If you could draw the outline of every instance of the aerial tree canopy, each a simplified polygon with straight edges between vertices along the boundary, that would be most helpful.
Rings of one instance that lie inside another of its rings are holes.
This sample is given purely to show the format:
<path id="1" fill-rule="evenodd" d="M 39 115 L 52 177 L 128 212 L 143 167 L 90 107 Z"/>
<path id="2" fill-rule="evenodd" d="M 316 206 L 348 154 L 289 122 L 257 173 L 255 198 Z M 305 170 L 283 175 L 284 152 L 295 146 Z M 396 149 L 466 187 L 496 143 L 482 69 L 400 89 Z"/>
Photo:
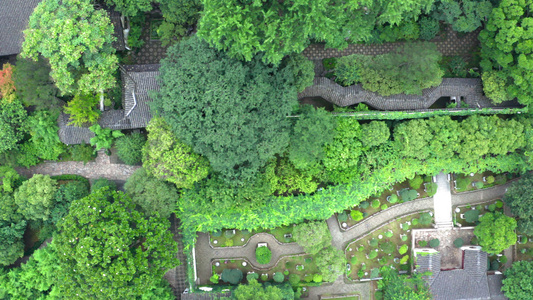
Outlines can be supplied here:
<path id="1" fill-rule="evenodd" d="M 414 275 L 411 279 L 406 275 L 399 275 L 398 272 L 388 267 L 383 267 L 381 271 L 383 279 L 378 282 L 378 286 L 383 292 L 384 299 L 393 300 L 402 300 L 406 299 L 417 300 L 429 300 L 433 298 L 424 280 L 418 275 Z"/>
<path id="2" fill-rule="evenodd" d="M 33 177 L 23 183 L 14 193 L 14 200 L 18 207 L 19 212 L 27 219 L 32 220 L 48 220 L 52 209 L 55 203 L 54 195 L 57 189 L 57 180 L 51 179 L 49 175 L 35 174 Z"/>
<path id="3" fill-rule="evenodd" d="M 474 228 L 474 234 L 478 237 L 479 243 L 483 251 L 493 254 L 497 254 L 508 248 L 510 246 L 516 243 L 517 237 L 515 231 L 517 224 L 516 220 L 501 213 L 486 213 L 479 219 L 480 223 Z"/>
<path id="4" fill-rule="evenodd" d="M 122 13 L 123 15 L 131 17 L 143 12 L 146 12 L 152 10 L 152 4 L 153 0 L 104 0 L 109 5 L 114 5 L 114 9 Z"/>
<path id="5" fill-rule="evenodd" d="M 194 36 L 169 48 L 167 57 L 161 62 L 161 86 L 159 91 L 153 94 L 153 107 L 167 122 L 179 140 L 191 146 L 194 151 L 206 157 L 214 171 L 218 172 L 223 178 L 236 184 L 253 179 L 261 167 L 276 154 L 284 151 L 289 141 L 289 120 L 285 117 L 290 113 L 296 98 L 296 93 L 293 83 L 293 75 L 288 68 L 281 69 L 263 64 L 258 57 L 247 63 L 230 58 L 224 53 L 211 48 L 204 42 Z"/>
<path id="6" fill-rule="evenodd" d="M 533 203 L 533 176 L 529 173 L 527 173 L 509 187 L 503 199 L 506 205 L 510 208 L 512 213 L 519 218 L 518 221 L 518 229 L 522 234 L 533 235 L 533 206 L 530 204 Z"/>
<path id="7" fill-rule="evenodd" d="M 376 24 L 398 24 L 404 19 L 415 19 L 423 12 L 429 12 L 434 0 L 421 0 L 394 1 L 372 0 L 339 2 L 334 0 L 290 1 L 250 1 L 244 2 L 236 0 L 203 0 L 204 9 L 203 14 L 199 22 L 198 35 L 219 49 L 226 51 L 230 56 L 249 61 L 258 53 L 265 52 L 263 59 L 268 62 L 277 64 L 288 54 L 301 52 L 308 46 L 310 38 L 326 42 L 326 47 L 344 48 L 348 45 L 348 41 L 355 42 L 366 40 L 371 36 L 371 32 Z"/>
<path id="8" fill-rule="evenodd" d="M 141 213 L 135 210 L 135 204 L 124 193 L 100 189 L 87 196 L 72 203 L 69 213 L 59 225 L 60 232 L 54 239 L 59 258 L 57 262 L 62 270 L 58 284 L 64 297 L 71 298 L 112 299 L 135 299 L 160 282 L 165 272 L 179 263 L 176 258 L 177 246 L 169 229 L 170 223 L 156 215 L 146 219 Z"/>
<path id="9" fill-rule="evenodd" d="M 232 293 L 233 297 L 237 300 L 246 300 L 250 299 L 267 300 L 279 300 L 286 299 L 282 297 L 282 292 L 280 288 L 275 286 L 270 285 L 265 287 L 256 280 L 252 279 L 247 285 L 242 284 L 237 287 Z"/>
<path id="10" fill-rule="evenodd" d="M 533 292 L 533 286 L 531 280 L 533 277 L 533 261 L 517 261 L 513 263 L 512 267 L 508 269 L 504 272 L 506 278 L 501 282 L 503 283 L 502 290 L 505 296 L 511 300 L 525 300 L 530 299 Z"/>
<path id="11" fill-rule="evenodd" d="M 492 10 L 492 3 L 488 0 L 464 0 L 460 1 L 452 0 L 441 0 L 436 3 L 436 8 L 433 12 L 433 15 L 436 19 L 444 21 L 452 25 L 452 30 L 460 32 L 471 32 L 482 26 L 482 22 L 489 16 Z"/>
<path id="12" fill-rule="evenodd" d="M 38 4 L 29 20 L 28 29 L 24 30 L 25 38 L 21 55 L 26 58 L 37 60 L 40 54 L 49 61 L 51 68 L 51 75 L 62 94 L 74 94 L 78 92 L 89 93 L 100 92 L 112 87 L 116 84 L 113 74 L 118 66 L 118 61 L 111 43 L 113 39 L 113 27 L 105 10 L 95 10 L 91 0 L 45 0 Z"/>
<path id="13" fill-rule="evenodd" d="M 486 95 L 497 103 L 506 100 L 511 100 L 516 97 L 520 103 L 525 104 L 533 103 L 533 35 L 530 30 L 533 25 L 533 17 L 530 13 L 533 9 L 533 2 L 521 0 L 502 0 L 497 8 L 493 9 L 485 29 L 480 32 L 479 37 L 481 44 L 481 65 L 483 72 L 491 72 L 490 76 L 483 76 L 484 80 L 489 79 L 489 88 L 485 88 Z M 495 88 L 494 85 L 504 88 L 504 91 Z"/>
<path id="14" fill-rule="evenodd" d="M 331 246 L 331 242 L 332 238 L 330 233 L 326 222 L 322 221 L 318 221 L 316 222 L 302 223 L 297 225 L 293 230 L 293 236 L 296 242 L 304 248 L 306 252 L 313 255 L 317 253 L 326 247 Z"/>

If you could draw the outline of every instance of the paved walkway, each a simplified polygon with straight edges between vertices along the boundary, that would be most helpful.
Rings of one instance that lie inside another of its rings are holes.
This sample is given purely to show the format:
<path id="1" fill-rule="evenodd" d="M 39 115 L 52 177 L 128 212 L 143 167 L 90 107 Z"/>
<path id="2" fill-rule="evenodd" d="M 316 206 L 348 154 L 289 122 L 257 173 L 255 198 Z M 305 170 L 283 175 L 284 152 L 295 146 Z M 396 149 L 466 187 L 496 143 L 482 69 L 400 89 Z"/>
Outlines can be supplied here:
<path id="1" fill-rule="evenodd" d="M 462 192 L 457 194 L 452 194 L 451 198 L 452 198 L 452 206 L 470 204 L 484 202 L 495 199 L 502 198 L 505 193 L 507 189 L 512 183 L 512 181 L 505 184 L 500 185 L 490 188 L 479 190 L 466 192 Z"/>
<path id="2" fill-rule="evenodd" d="M 110 180 L 121 181 L 127 180 L 135 170 L 139 169 L 139 166 L 132 166 L 115 163 L 115 160 L 111 157 L 105 154 L 104 151 L 98 151 L 98 155 L 95 160 L 85 164 L 82 162 L 73 161 L 59 162 L 46 162 L 29 168 L 16 168 L 18 173 L 29 178 L 35 174 L 46 174 L 52 176 L 66 174 L 74 174 L 83 176 L 90 179 L 97 179 L 103 177 Z"/>
<path id="3" fill-rule="evenodd" d="M 266 233 L 260 233 L 253 235 L 245 246 L 241 247 L 212 247 L 209 242 L 209 235 L 205 233 L 198 233 L 198 235 L 195 249 L 197 261 L 197 275 L 200 279 L 200 284 L 207 284 L 212 274 L 212 261 L 216 259 L 230 259 L 245 258 L 254 268 L 267 270 L 275 266 L 280 258 L 287 256 L 301 254 L 305 253 L 304 249 L 299 245 L 295 243 L 280 243 L 273 235 Z M 258 263 L 255 257 L 255 251 L 258 243 L 268 242 L 268 246 L 272 253 L 272 257 L 269 264 L 262 265 Z"/>
<path id="4" fill-rule="evenodd" d="M 441 172 L 436 176 L 437 184 L 437 193 L 433 196 L 434 208 L 434 216 L 436 228 L 453 228 L 452 207 L 452 200 L 450 186 L 448 178 L 449 174 L 445 174 Z"/>
<path id="5" fill-rule="evenodd" d="M 324 284 L 318 287 L 309 287 L 309 297 L 305 299 L 320 299 L 320 295 L 324 295 L 328 294 L 332 295 L 337 294 L 341 294 L 358 293 L 360 296 L 359 300 L 367 300 L 371 299 L 372 291 L 371 281 L 356 283 L 344 282 L 344 275 L 342 275 L 333 283 L 328 284 Z"/>

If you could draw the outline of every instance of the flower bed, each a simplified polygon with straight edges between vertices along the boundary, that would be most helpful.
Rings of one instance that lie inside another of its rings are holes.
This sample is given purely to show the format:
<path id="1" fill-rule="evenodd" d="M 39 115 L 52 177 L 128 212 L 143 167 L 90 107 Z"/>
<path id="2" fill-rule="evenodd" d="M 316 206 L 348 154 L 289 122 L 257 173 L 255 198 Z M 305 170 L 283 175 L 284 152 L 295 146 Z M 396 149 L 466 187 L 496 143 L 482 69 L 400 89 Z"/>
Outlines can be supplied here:
<path id="1" fill-rule="evenodd" d="M 379 275 L 378 269 L 385 265 L 389 265 L 399 270 L 410 271 L 411 234 L 410 233 L 411 229 L 426 228 L 430 226 L 433 218 L 428 218 L 428 213 L 418 213 L 398 219 L 364 237 L 349 244 L 345 252 L 348 262 L 347 277 L 352 280 L 357 280 L 378 277 Z M 422 219 L 426 218 L 426 224 L 421 224 L 420 219 L 423 214 L 425 215 Z"/>
<path id="2" fill-rule="evenodd" d="M 385 190 L 379 197 L 372 197 L 362 202 L 351 210 L 345 210 L 344 212 L 337 214 L 337 217 L 341 228 L 346 229 L 351 227 L 362 221 L 365 218 L 399 203 L 419 198 L 423 198 L 434 195 L 431 190 L 432 189 L 436 190 L 436 184 L 432 182 L 432 176 L 418 176 L 418 182 L 411 182 L 407 181 L 396 184 L 389 190 Z M 413 189 L 419 185 L 418 189 Z"/>
<path id="3" fill-rule="evenodd" d="M 479 217 L 484 214 L 488 212 L 492 212 L 496 211 L 499 212 L 503 212 L 503 201 L 499 200 L 494 200 L 475 205 L 471 205 L 461 206 L 455 207 L 454 212 L 454 225 L 469 226 L 475 226 L 478 222 Z"/>
<path id="4" fill-rule="evenodd" d="M 518 177 L 516 174 L 507 173 L 503 174 L 496 174 L 488 171 L 483 173 L 474 173 L 466 175 L 462 174 L 453 174 L 452 183 L 453 181 L 452 187 L 454 192 L 458 193 L 459 192 L 471 191 L 486 188 L 492 187 L 498 185 L 505 184 L 509 180 Z"/>

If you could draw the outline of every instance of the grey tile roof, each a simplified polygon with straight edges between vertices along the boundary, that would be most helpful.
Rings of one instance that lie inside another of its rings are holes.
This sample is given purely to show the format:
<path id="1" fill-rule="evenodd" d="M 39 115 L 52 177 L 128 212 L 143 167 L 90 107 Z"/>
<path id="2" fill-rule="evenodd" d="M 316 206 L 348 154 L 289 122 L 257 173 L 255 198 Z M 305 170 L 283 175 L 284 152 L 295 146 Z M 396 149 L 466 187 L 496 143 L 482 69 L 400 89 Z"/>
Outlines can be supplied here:
<path id="1" fill-rule="evenodd" d="M 102 127 L 116 130 L 144 128 L 152 118 L 148 103 L 152 101 L 148 95 L 149 90 L 158 90 L 159 86 L 157 82 L 158 71 L 159 65 L 150 65 L 148 66 L 130 66 L 122 73 L 123 81 L 123 105 L 124 109 L 104 111 L 101 115 L 98 122 Z M 62 113 L 58 119 L 59 133 L 60 140 L 66 144 L 80 144 L 83 142 L 89 143 L 90 138 L 95 136 L 87 127 L 77 127 L 69 124 L 69 115 Z"/>
<path id="2" fill-rule="evenodd" d="M 25 30 L 28 24 L 29 17 L 35 8 L 41 0 L 0 0 L 0 56 L 12 55 L 20 53 L 23 40 L 23 30 Z"/>
<path id="3" fill-rule="evenodd" d="M 416 270 L 419 272 L 432 271 L 434 275 L 423 278 L 427 281 L 435 300 L 464 300 L 505 299 L 501 291 L 501 275 L 487 275 L 487 253 L 482 251 L 474 250 L 464 250 L 463 255 L 463 269 L 447 270 L 440 270 L 440 264 L 432 261 L 438 257 L 440 260 L 440 255 L 431 255 L 423 256 L 418 254 L 416 258 Z"/>
<path id="4" fill-rule="evenodd" d="M 388 96 L 382 96 L 376 93 L 365 90 L 359 85 L 344 87 L 325 77 L 315 77 L 313 85 L 307 88 L 302 92 L 298 94 L 298 99 L 309 97 L 320 97 L 334 104 L 342 107 L 364 102 L 371 106 L 381 110 L 406 110 L 427 109 L 440 98 L 453 96 L 464 97 L 469 104 L 481 107 L 495 106 L 488 98 L 484 96 L 481 80 L 474 78 L 444 78 L 439 86 L 425 89 L 422 91 L 422 95 L 410 95 L 400 94 Z"/>

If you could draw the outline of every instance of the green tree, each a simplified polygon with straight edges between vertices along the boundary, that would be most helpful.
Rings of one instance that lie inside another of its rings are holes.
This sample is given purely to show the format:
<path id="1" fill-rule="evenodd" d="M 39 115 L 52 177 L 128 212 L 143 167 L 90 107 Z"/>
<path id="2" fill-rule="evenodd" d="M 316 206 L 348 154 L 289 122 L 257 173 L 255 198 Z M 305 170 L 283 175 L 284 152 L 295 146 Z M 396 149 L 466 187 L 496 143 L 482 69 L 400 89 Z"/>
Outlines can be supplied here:
<path id="1" fill-rule="evenodd" d="M 333 142 L 333 136 L 331 133 L 335 128 L 335 120 L 331 113 L 322 108 L 316 109 L 312 106 L 306 104 L 302 109 L 302 114 L 297 119 L 292 131 L 289 144 L 289 158 L 296 168 L 304 170 L 318 163 L 323 159 L 324 153 L 324 145 Z"/>
<path id="2" fill-rule="evenodd" d="M 33 177 L 23 183 L 14 194 L 14 200 L 18 207 L 19 212 L 27 219 L 32 220 L 47 220 L 55 203 L 54 198 L 57 187 L 57 181 L 52 179 L 48 175 L 34 174 Z"/>
<path id="3" fill-rule="evenodd" d="M 142 208 L 146 215 L 152 215 L 157 212 L 162 218 L 168 218 L 175 209 L 178 195 L 177 189 L 171 184 L 148 175 L 144 168 L 140 168 L 129 177 L 124 186 L 125 191 L 131 198 L 133 202 Z"/>
<path id="4" fill-rule="evenodd" d="M 67 215 L 72 201 L 80 199 L 89 195 L 89 187 L 86 183 L 79 181 L 71 181 L 67 183 L 60 185 L 56 192 L 54 196 L 55 202 L 53 209 L 51 210 L 50 219 L 51 223 L 57 224 L 63 217 Z"/>
<path id="5" fill-rule="evenodd" d="M 91 186 L 91 193 L 93 193 L 99 189 L 107 187 L 109 191 L 113 191 L 117 189 L 117 187 L 116 183 L 105 178 L 99 178 L 94 181 Z"/>
<path id="6" fill-rule="evenodd" d="M 0 154 L 16 148 L 16 144 L 23 138 L 25 130 L 24 124 L 26 119 L 26 112 L 20 101 L 15 99 L 14 102 L 0 101 Z"/>
<path id="7" fill-rule="evenodd" d="M 16 67 L 13 73 L 13 77 L 17 95 L 18 95 L 25 106 L 31 106 L 35 105 L 37 110 L 58 110 L 60 107 L 60 101 L 58 98 L 59 92 L 50 76 L 51 69 L 47 62 L 43 57 L 39 56 L 37 61 L 22 58 L 21 56 L 17 56 L 17 60 Z"/>
<path id="8" fill-rule="evenodd" d="M 336 280 L 339 276 L 343 274 L 346 264 L 346 259 L 343 252 L 335 248 L 330 245 L 323 249 L 318 252 L 315 257 L 315 263 L 319 271 L 322 276 L 323 281 L 328 282 L 332 282 Z"/>
<path id="9" fill-rule="evenodd" d="M 206 157 L 215 171 L 219 172 L 223 178 L 236 184 L 252 179 L 261 167 L 276 154 L 282 152 L 288 144 L 288 133 L 289 121 L 286 117 L 291 111 L 296 95 L 290 70 L 264 65 L 256 57 L 252 62 L 246 63 L 230 58 L 224 53 L 209 48 L 207 44 L 194 36 L 169 48 L 167 58 L 163 59 L 161 65 L 161 89 L 154 94 L 154 107 L 168 123 L 179 139 L 192 147 L 194 151 Z"/>
<path id="10" fill-rule="evenodd" d="M 202 11 L 202 0 L 159 0 L 161 12 L 163 16 L 163 21 L 157 31 L 163 46 L 167 46 L 175 42 L 186 35 L 191 27 L 193 27 L 197 22 L 200 16 L 200 12 Z"/>
<path id="11" fill-rule="evenodd" d="M 125 163 L 129 165 L 135 165 L 141 163 L 142 159 L 142 149 L 146 141 L 146 137 L 140 133 L 133 133 L 119 138 L 115 141 L 115 145 L 117 149 L 117 154 L 120 159 Z"/>
<path id="12" fill-rule="evenodd" d="M 259 264 L 268 264 L 270 261 L 272 256 L 272 252 L 271 251 L 268 247 L 257 247 L 255 252 L 256 256 L 256 259 Z"/>
<path id="13" fill-rule="evenodd" d="M 98 100 L 96 96 L 91 93 L 83 94 L 77 93 L 71 101 L 70 100 L 64 108 L 65 113 L 69 114 L 71 122 L 68 124 L 80 127 L 86 125 L 91 125 L 95 124 L 98 120 L 100 116 L 100 111 L 96 107 Z"/>
<path id="14" fill-rule="evenodd" d="M 378 282 L 378 287 L 383 291 L 383 299 L 392 300 L 402 300 L 406 299 L 417 300 L 429 300 L 433 298 L 424 280 L 418 275 L 413 276 L 410 278 L 405 275 L 400 275 L 394 270 L 384 266 L 381 270 L 383 279 Z"/>
<path id="15" fill-rule="evenodd" d="M 232 284 L 237 284 L 241 282 L 243 278 L 243 274 L 241 270 L 237 269 L 224 269 L 221 275 L 221 280 Z"/>
<path id="16" fill-rule="evenodd" d="M 57 122 L 57 113 L 50 113 L 47 111 L 42 110 L 28 117 L 25 125 L 26 127 L 26 131 L 30 133 L 31 137 L 30 141 L 34 149 L 36 150 L 35 155 L 42 159 L 49 160 L 57 160 L 61 154 L 65 152 L 66 149 L 64 144 L 60 141 L 58 133 L 59 129 Z"/>
<path id="17" fill-rule="evenodd" d="M 513 215 L 518 216 L 518 230 L 522 233 L 529 235 L 533 235 L 533 208 L 531 205 L 533 202 L 532 186 L 533 188 L 533 176 L 529 173 L 527 173 L 509 187 L 503 198 L 503 200 L 510 209 Z"/>
<path id="18" fill-rule="evenodd" d="M 494 72 L 489 76 L 484 76 L 485 80 L 490 78 L 489 85 L 491 93 L 487 96 L 494 97 L 496 102 L 503 100 L 510 100 L 516 97 L 521 104 L 528 104 L 533 102 L 533 59 L 531 55 L 533 51 L 533 37 L 529 32 L 533 19 L 529 13 L 533 8 L 533 3 L 529 1 L 517 0 L 503 0 L 492 11 L 485 29 L 480 32 L 479 37 L 481 44 L 481 67 L 484 72 Z M 506 92 L 496 91 L 498 87 L 505 87 Z M 506 82 L 503 86 L 501 81 Z"/>
<path id="19" fill-rule="evenodd" d="M 293 76 L 295 81 L 294 85 L 296 88 L 297 92 L 302 92 L 307 87 L 313 85 L 313 81 L 315 76 L 314 67 L 314 63 L 301 54 L 293 54 L 295 55 L 288 56 L 286 60 L 287 67 L 292 70 Z"/>
<path id="20" fill-rule="evenodd" d="M 112 130 L 108 128 L 102 128 L 99 124 L 95 124 L 88 128 L 96 135 L 90 139 L 91 146 L 95 146 L 95 150 L 97 151 L 101 149 L 109 149 L 112 147 L 113 141 L 117 138 L 124 136 L 120 130 Z"/>
<path id="21" fill-rule="evenodd" d="M 4 220 L 0 219 L 0 266 L 6 266 L 10 265 L 16 261 L 16 260 L 24 255 L 24 246 L 23 237 L 26 227 L 26 221 L 20 219 L 16 221 L 12 219 Z M 4 196 L 0 198 L 0 207 L 6 206 L 2 203 L 6 200 L 12 200 L 12 198 Z"/>
<path id="22" fill-rule="evenodd" d="M 361 125 L 361 132 L 360 139 L 362 144 L 365 148 L 377 146 L 384 143 L 389 140 L 390 135 L 390 131 L 386 123 L 381 121 L 372 121 L 369 123 Z"/>
<path id="23" fill-rule="evenodd" d="M 428 158 L 430 154 L 429 148 L 429 144 L 432 137 L 430 133 L 426 120 L 422 119 L 417 119 L 402 123 L 394 128 L 394 140 L 396 144 L 396 148 L 401 155 L 405 157 L 418 158 L 422 160 Z"/>
<path id="24" fill-rule="evenodd" d="M 22 182 L 22 178 L 16 171 L 16 170 L 11 167 L 7 166 L 0 166 L 0 192 L 9 193 L 13 193 L 16 188 L 18 188 Z"/>
<path id="25" fill-rule="evenodd" d="M 267 163 L 264 175 L 266 180 L 270 185 L 271 192 L 274 194 L 281 194 L 295 192 L 311 193 L 317 190 L 318 184 L 309 173 L 298 170 L 285 156 L 280 158 L 276 158 Z"/>
<path id="26" fill-rule="evenodd" d="M 257 282 L 259 281 L 253 279 L 247 285 L 241 284 L 232 292 L 233 297 L 237 300 L 247 300 L 251 299 L 264 300 L 283 300 L 281 289 L 276 286 L 268 285 L 270 286 L 264 286 Z"/>
<path id="27" fill-rule="evenodd" d="M 321 250 L 326 247 L 331 246 L 332 239 L 326 222 L 319 221 L 317 222 L 301 223 L 294 227 L 293 232 L 293 237 L 297 243 L 303 247 L 306 252 L 312 255 L 316 254 Z"/>
<path id="28" fill-rule="evenodd" d="M 485 94 L 492 102 L 496 104 L 501 103 L 505 101 L 512 100 L 512 97 L 508 93 L 506 88 L 507 84 L 507 79 L 504 73 L 491 70 L 486 70 L 488 71 L 483 72 L 481 77 L 483 84 L 483 90 Z"/>
<path id="29" fill-rule="evenodd" d="M 517 239 L 516 233 L 514 231 L 517 226 L 516 220 L 501 213 L 485 213 L 480 219 L 480 223 L 475 227 L 474 232 L 478 239 L 483 251 L 493 254 L 497 254 L 508 248 L 510 246 L 516 243 Z"/>
<path id="30" fill-rule="evenodd" d="M 115 5 L 114 9 L 120 12 L 124 15 L 130 17 L 138 15 L 140 13 L 147 12 L 152 10 L 152 4 L 153 0 L 104 0 L 109 5 Z"/>
<path id="31" fill-rule="evenodd" d="M 54 239 L 59 258 L 57 262 L 61 270 L 58 282 L 63 297 L 73 298 L 77 297 L 97 299 L 120 299 L 140 297 L 147 290 L 160 283 L 165 272 L 179 263 L 176 257 L 177 245 L 168 229 L 170 225 L 168 221 L 156 216 L 146 219 L 135 209 L 135 205 L 130 198 L 119 192 L 101 189 L 88 196 L 73 202 L 69 213 L 59 225 L 60 232 Z"/>
<path id="32" fill-rule="evenodd" d="M 533 276 L 533 261 L 518 261 L 513 263 L 512 267 L 508 269 L 504 272 L 506 278 L 501 282 L 503 283 L 502 290 L 505 296 L 511 300 L 523 300 L 530 299 L 533 292 L 533 286 L 531 283 L 531 279 Z"/>
<path id="33" fill-rule="evenodd" d="M 490 0 L 464 0 L 460 1 L 450 0 L 440 0 L 436 6 L 436 8 L 433 12 L 434 17 L 440 20 L 445 21 L 449 24 L 451 24 L 454 31 L 463 32 L 471 32 L 482 26 L 482 22 L 488 18 L 492 10 L 492 5 Z"/>
<path id="34" fill-rule="evenodd" d="M 28 29 L 24 30 L 25 38 L 22 48 L 22 57 L 37 60 L 40 54 L 49 61 L 52 72 L 50 74 L 62 94 L 72 94 L 76 92 L 87 93 L 101 92 L 112 87 L 116 84 L 113 74 L 117 68 L 118 61 L 111 43 L 113 39 L 113 27 L 105 10 L 96 10 L 90 0 L 45 0 L 38 4 L 29 20 Z"/>
<path id="35" fill-rule="evenodd" d="M 148 174 L 160 179 L 174 183 L 179 188 L 192 188 L 193 184 L 201 180 L 207 176 L 209 171 L 209 165 L 206 159 L 200 155 L 194 153 L 191 147 L 180 142 L 167 123 L 161 117 L 153 117 L 147 127 L 148 133 L 148 139 L 142 151 L 143 155 L 143 166 Z"/>

